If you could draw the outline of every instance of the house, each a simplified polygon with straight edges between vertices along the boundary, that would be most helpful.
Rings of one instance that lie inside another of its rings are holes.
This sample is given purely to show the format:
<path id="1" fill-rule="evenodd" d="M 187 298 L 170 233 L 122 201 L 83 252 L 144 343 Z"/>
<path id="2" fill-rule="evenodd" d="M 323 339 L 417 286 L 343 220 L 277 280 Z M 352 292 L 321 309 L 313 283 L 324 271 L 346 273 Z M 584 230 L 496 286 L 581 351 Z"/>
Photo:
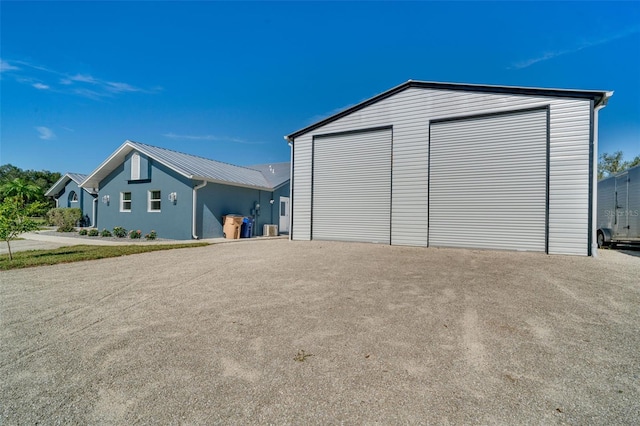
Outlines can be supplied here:
<path id="1" fill-rule="evenodd" d="M 285 137 L 291 147 L 292 169 L 292 218 L 290 239 L 299 240 L 334 240 L 372 242 L 397 245 L 523 250 L 557 254 L 593 255 L 597 251 L 595 233 L 598 113 L 614 92 L 481 85 L 416 81 L 411 80 Z"/>
<path id="2" fill-rule="evenodd" d="M 83 218 L 82 223 L 83 226 L 92 226 L 96 223 L 97 213 L 97 193 L 91 189 L 81 188 L 80 184 L 86 179 L 87 175 L 76 173 L 66 173 L 43 195 L 54 198 L 57 207 L 62 208 L 77 208 L 81 209 Z"/>
<path id="3" fill-rule="evenodd" d="M 81 187 L 98 193 L 99 205 L 98 228 L 112 229 L 117 226 L 130 230 L 141 230 L 143 234 L 155 230 L 159 237 L 180 240 L 196 238 L 223 237 L 223 215 L 234 214 L 254 217 L 253 235 L 262 235 L 263 224 L 278 224 L 280 216 L 288 217 L 290 164 L 286 163 L 275 163 L 250 167 L 243 167 L 127 140 L 81 183 Z M 287 210 L 281 211 L 281 205 Z"/>

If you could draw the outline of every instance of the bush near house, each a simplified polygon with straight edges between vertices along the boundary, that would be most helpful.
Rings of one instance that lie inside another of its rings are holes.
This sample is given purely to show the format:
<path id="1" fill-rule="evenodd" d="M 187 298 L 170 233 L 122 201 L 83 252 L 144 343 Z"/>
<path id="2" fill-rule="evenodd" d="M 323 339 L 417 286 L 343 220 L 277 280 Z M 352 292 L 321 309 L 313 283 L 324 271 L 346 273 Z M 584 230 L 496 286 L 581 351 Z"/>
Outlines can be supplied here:
<path id="1" fill-rule="evenodd" d="M 57 232 L 73 232 L 76 226 L 82 218 L 82 211 L 78 208 L 53 208 L 47 213 L 47 217 L 50 224 L 58 227 Z"/>
<path id="2" fill-rule="evenodd" d="M 155 230 L 152 230 L 150 233 L 146 234 L 145 235 L 145 239 L 148 240 L 155 240 L 157 238 L 157 234 Z"/>
<path id="3" fill-rule="evenodd" d="M 106 228 L 102 230 L 100 235 L 102 236 L 100 237 L 112 237 L 112 233 L 108 230 Z"/>
<path id="4" fill-rule="evenodd" d="M 140 239 L 141 237 L 141 230 L 131 230 L 129 233 L 129 238 L 132 239 Z"/>
<path id="5" fill-rule="evenodd" d="M 88 230 L 86 229 L 81 229 L 78 233 L 79 235 L 83 235 L 83 236 L 88 234 Z"/>
<path id="6" fill-rule="evenodd" d="M 126 229 L 122 227 L 117 226 L 113 228 L 113 235 L 119 238 L 123 238 L 127 235 L 127 231 Z"/>
<path id="7" fill-rule="evenodd" d="M 93 228 L 89 230 L 88 235 L 88 236 L 92 237 L 100 235 L 98 229 L 94 228 Z"/>

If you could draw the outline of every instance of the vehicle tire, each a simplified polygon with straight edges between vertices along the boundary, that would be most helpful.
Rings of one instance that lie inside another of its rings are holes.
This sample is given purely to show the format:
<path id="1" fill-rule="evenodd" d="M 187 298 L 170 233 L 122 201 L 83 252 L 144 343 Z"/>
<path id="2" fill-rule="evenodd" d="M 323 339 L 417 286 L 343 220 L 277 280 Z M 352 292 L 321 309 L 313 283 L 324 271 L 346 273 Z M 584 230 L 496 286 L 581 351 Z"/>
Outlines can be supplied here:
<path id="1" fill-rule="evenodd" d="M 597 234 L 597 244 L 598 248 L 602 248 L 606 246 L 607 245 L 605 241 L 604 234 L 602 231 L 598 231 Z"/>

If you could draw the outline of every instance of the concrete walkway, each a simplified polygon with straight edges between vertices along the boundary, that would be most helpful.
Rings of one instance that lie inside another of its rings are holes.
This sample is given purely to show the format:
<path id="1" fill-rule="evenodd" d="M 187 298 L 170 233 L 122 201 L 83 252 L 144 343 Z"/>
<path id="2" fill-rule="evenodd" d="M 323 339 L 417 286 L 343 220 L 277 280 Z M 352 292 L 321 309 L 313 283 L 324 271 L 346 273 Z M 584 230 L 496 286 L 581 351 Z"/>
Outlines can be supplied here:
<path id="1" fill-rule="evenodd" d="M 167 239 L 147 241 L 143 239 L 139 240 L 133 240 L 128 238 L 124 238 L 120 241 L 98 237 L 80 237 L 73 233 L 56 235 L 51 235 L 49 230 L 43 230 L 26 233 L 21 235 L 19 240 L 11 241 L 11 249 L 14 253 L 20 251 L 53 249 L 65 246 L 82 245 L 130 245 L 135 244 L 150 245 L 173 244 L 183 244 L 203 242 L 211 244 L 260 240 L 267 239 L 287 238 L 286 236 L 274 237 L 256 237 L 249 239 L 242 239 L 234 240 L 222 238 L 216 238 L 193 240 L 165 240 Z M 6 242 L 0 246 L 0 254 L 8 254 Z"/>

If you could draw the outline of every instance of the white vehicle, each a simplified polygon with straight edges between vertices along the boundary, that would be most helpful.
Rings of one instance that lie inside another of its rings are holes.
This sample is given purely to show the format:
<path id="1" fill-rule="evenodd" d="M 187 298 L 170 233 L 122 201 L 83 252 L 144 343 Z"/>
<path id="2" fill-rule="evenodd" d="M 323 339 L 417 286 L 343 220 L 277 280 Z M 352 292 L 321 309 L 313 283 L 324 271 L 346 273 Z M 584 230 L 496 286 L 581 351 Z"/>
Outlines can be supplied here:
<path id="1" fill-rule="evenodd" d="M 640 166 L 635 166 L 623 172 L 608 177 L 599 181 L 597 191 L 597 243 L 599 247 L 620 244 L 640 244 Z"/>

